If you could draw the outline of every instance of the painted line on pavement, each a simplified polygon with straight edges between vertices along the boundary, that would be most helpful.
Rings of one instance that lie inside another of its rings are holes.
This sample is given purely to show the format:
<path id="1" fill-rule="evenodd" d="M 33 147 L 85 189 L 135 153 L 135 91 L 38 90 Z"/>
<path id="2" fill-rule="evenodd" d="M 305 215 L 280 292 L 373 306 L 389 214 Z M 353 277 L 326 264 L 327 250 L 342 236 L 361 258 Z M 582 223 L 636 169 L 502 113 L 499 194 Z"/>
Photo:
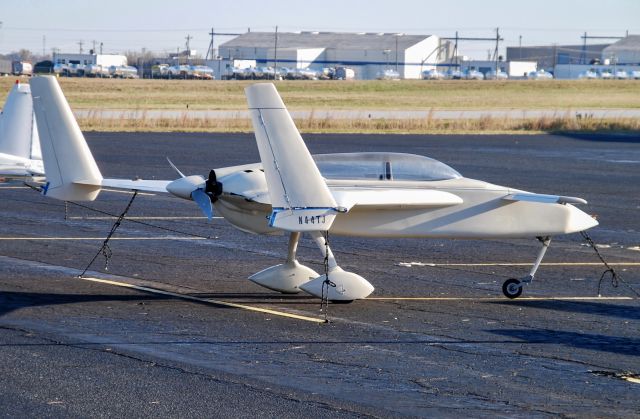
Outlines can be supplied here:
<path id="1" fill-rule="evenodd" d="M 117 286 L 162 295 L 203 303 L 263 313 L 283 317 L 317 323 L 325 323 L 324 319 L 305 316 L 269 309 L 217 300 L 201 298 L 148 287 L 135 285 L 124 282 L 103 279 L 91 277 L 79 277 L 79 279 L 94 282 Z"/>
<path id="2" fill-rule="evenodd" d="M 0 241 L 54 241 L 71 241 L 94 240 L 99 240 L 104 241 L 106 237 L 0 237 Z M 190 240 L 208 240 L 204 237 L 188 237 L 166 236 L 158 236 L 156 237 L 111 237 L 110 240 L 129 240 L 133 241 L 140 240 L 183 240 L 181 241 Z"/>
<path id="3" fill-rule="evenodd" d="M 513 301 L 601 301 L 632 300 L 637 300 L 633 297 L 605 297 L 573 296 L 568 297 L 521 297 L 514 299 L 508 299 L 504 297 L 367 297 L 366 300 L 378 300 L 382 301 L 387 300 L 399 300 L 432 301 L 506 301 L 504 302 Z"/>
<path id="4" fill-rule="evenodd" d="M 123 220 L 185 220 L 204 219 L 208 218 L 205 216 L 126 216 Z M 116 219 L 119 217 L 115 216 L 72 216 L 67 219 L 78 220 L 109 220 Z M 213 219 L 222 219 L 225 217 L 218 216 L 214 216 Z"/>
<path id="5" fill-rule="evenodd" d="M 509 263 L 505 262 L 495 263 L 490 262 L 486 263 L 433 263 L 411 262 L 401 262 L 396 265 L 406 267 L 492 267 L 501 266 L 505 267 L 516 266 L 531 266 L 532 262 L 517 262 Z M 556 266 L 560 267 L 565 266 L 601 266 L 602 262 L 549 262 L 540 264 L 540 266 Z M 640 266 L 640 262 L 608 262 L 609 265 L 614 266 Z"/>

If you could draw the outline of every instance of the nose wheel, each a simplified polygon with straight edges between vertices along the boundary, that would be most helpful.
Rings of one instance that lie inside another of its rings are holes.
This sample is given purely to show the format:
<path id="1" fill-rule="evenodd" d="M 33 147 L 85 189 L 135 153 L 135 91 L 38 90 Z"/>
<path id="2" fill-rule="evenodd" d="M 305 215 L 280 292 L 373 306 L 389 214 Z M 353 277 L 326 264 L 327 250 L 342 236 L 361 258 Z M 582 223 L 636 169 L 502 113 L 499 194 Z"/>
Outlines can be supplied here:
<path id="1" fill-rule="evenodd" d="M 523 289 L 523 285 L 521 281 L 515 278 L 507 279 L 503 284 L 502 289 L 503 293 L 507 298 L 514 299 L 518 297 L 522 294 Z"/>

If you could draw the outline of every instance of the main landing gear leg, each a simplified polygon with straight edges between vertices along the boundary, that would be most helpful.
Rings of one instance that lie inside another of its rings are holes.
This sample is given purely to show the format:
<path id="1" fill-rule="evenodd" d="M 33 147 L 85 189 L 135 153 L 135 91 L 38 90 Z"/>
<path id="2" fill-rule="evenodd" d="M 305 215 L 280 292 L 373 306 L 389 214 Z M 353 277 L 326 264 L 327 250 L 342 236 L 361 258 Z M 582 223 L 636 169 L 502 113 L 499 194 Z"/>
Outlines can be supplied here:
<path id="1" fill-rule="evenodd" d="M 550 237 L 536 237 L 542 243 L 542 247 L 539 252 L 535 262 L 527 277 L 520 279 L 512 278 L 505 281 L 502 287 L 503 294 L 510 299 L 514 299 L 520 296 L 523 290 L 523 285 L 531 283 L 542 261 L 551 241 Z"/>
<path id="2" fill-rule="evenodd" d="M 263 270 L 249 277 L 252 282 L 267 288 L 284 293 L 291 294 L 300 292 L 300 285 L 313 279 L 320 275 L 310 268 L 300 264 L 296 259 L 297 247 L 301 233 L 293 231 L 290 235 L 287 258 L 286 262 Z"/>
<path id="3" fill-rule="evenodd" d="M 373 292 L 374 288 L 370 283 L 360 276 L 354 273 L 345 271 L 339 267 L 333 254 L 325 239 L 323 232 L 310 232 L 312 237 L 321 251 L 327 262 L 327 271 L 325 275 L 322 275 L 306 283 L 300 285 L 300 289 L 310 294 L 320 298 L 326 298 L 330 301 L 337 302 L 349 302 L 357 299 L 361 299 L 365 298 Z"/>

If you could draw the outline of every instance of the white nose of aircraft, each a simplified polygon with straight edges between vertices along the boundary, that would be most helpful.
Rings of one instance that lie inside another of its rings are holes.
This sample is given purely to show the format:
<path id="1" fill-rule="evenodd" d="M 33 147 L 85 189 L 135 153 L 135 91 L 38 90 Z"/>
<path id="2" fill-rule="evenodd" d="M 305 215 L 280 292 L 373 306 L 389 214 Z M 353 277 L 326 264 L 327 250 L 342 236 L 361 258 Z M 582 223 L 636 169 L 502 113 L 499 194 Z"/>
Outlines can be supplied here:
<path id="1" fill-rule="evenodd" d="M 593 217 L 581 210 L 576 207 L 569 205 L 571 209 L 569 214 L 569 218 L 567 224 L 567 229 L 566 233 L 573 233 L 583 231 L 594 227 L 599 224 L 597 220 Z"/>

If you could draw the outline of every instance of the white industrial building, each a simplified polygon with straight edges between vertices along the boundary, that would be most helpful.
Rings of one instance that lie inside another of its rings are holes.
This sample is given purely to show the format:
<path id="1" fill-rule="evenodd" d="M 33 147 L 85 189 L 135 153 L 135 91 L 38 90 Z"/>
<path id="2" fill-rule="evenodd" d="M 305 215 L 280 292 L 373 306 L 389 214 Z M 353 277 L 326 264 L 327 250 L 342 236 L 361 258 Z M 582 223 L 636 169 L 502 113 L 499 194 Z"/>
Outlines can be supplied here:
<path id="1" fill-rule="evenodd" d="M 465 60 L 459 62 L 460 69 L 464 74 L 470 70 L 477 70 L 487 76 L 490 72 L 495 74 L 496 64 L 499 71 L 506 74 L 511 78 L 526 78 L 529 73 L 537 70 L 537 63 L 534 61 L 498 61 L 498 62 L 491 60 Z"/>
<path id="2" fill-rule="evenodd" d="M 104 67 L 117 66 L 127 66 L 127 59 L 125 55 L 105 54 L 86 54 L 64 53 L 55 53 L 52 60 L 54 64 L 65 65 L 79 65 L 83 66 L 92 65 L 100 65 Z"/>
<path id="3" fill-rule="evenodd" d="M 419 79 L 422 71 L 435 68 L 436 64 L 450 58 L 451 44 L 434 35 L 411 35 L 392 33 L 345 33 L 323 32 L 277 33 L 269 32 L 248 32 L 220 45 L 218 53 L 220 61 L 218 66 L 212 64 L 213 70 L 226 71 L 243 63 L 259 67 L 264 66 L 298 68 L 307 68 L 318 70 L 329 67 L 349 67 L 355 70 L 355 79 L 373 79 L 386 70 L 396 70 L 403 79 Z"/>

